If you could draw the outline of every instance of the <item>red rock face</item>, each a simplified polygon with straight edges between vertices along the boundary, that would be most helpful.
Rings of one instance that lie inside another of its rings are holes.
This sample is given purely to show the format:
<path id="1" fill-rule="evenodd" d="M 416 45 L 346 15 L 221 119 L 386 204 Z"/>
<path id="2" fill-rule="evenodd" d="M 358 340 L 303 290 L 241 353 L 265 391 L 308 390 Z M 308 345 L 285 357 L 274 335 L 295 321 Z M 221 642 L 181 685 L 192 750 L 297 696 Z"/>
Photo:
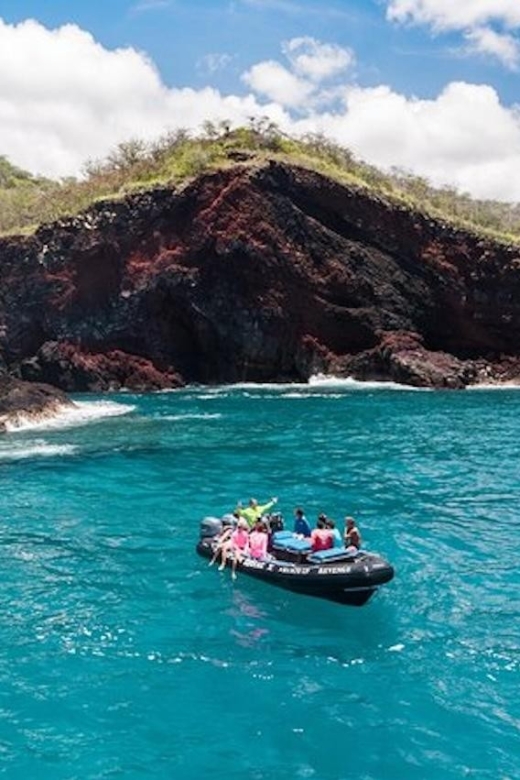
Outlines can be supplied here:
<path id="1" fill-rule="evenodd" d="M 364 378 L 393 379 L 411 384 L 438 387 L 462 387 L 477 380 L 514 379 L 519 372 L 520 318 L 520 249 L 495 244 L 302 169 L 272 163 L 263 167 L 240 167 L 202 177 L 179 192 L 164 187 L 117 202 L 98 204 L 81 216 L 40 228 L 33 238 L 0 240 L 0 351 L 9 370 L 33 381 L 48 381 L 67 390 L 154 389 L 198 382 L 302 380 L 321 370 Z"/>

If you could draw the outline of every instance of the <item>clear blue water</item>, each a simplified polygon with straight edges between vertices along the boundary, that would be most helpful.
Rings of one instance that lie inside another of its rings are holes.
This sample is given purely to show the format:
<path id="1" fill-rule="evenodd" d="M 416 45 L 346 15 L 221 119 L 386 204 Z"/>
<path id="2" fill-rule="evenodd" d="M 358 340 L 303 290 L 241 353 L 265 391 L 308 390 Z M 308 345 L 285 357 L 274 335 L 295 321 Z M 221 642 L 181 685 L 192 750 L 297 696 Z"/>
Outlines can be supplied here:
<path id="1" fill-rule="evenodd" d="M 520 391 L 437 393 L 339 387 L 287 388 L 192 390 L 152 396 L 113 395 L 88 410 L 83 425 L 11 433 L 0 440 L 0 599 L 0 774 L 10 780 L 213 779 L 418 780 L 512 780 L 520 777 Z M 360 610 L 294 595 L 239 575 L 235 583 L 193 553 L 201 516 L 224 513 L 252 495 L 261 500 L 277 494 L 286 519 L 300 503 L 312 519 L 322 510 L 339 520 L 347 513 L 356 515 L 368 547 L 384 554 L 396 566 L 396 579 Z M 103 416 L 116 402 L 130 407 L 123 416 Z"/>

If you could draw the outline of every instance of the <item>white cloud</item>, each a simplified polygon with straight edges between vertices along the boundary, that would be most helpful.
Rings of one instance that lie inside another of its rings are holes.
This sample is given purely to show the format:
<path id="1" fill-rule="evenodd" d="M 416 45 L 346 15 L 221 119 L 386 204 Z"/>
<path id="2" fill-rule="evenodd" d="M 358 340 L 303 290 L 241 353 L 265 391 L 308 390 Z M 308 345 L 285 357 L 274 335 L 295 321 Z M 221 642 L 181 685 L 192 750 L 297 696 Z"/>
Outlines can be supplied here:
<path id="1" fill-rule="evenodd" d="M 51 31 L 35 21 L 27 21 L 14 27 L 0 20 L 0 152 L 18 165 L 34 172 L 56 177 L 77 174 L 86 160 L 104 156 L 120 142 L 135 137 L 146 139 L 156 138 L 166 131 L 180 127 L 199 128 L 206 119 L 217 121 L 227 119 L 235 123 L 246 123 L 250 115 L 265 114 L 275 121 L 283 121 L 283 110 L 278 106 L 261 106 L 254 97 L 222 96 L 217 90 L 167 89 L 153 65 L 145 55 L 131 48 L 108 50 L 96 42 L 90 34 L 71 24 Z"/>
<path id="2" fill-rule="evenodd" d="M 436 33 L 451 31 L 461 32 L 468 44 L 463 50 L 468 54 L 482 54 L 494 57 L 507 67 L 513 70 L 517 68 L 520 61 L 520 41 L 512 34 L 520 28 L 520 0 L 443 0 L 387 0 L 387 18 L 393 22 L 429 25 Z"/>
<path id="3" fill-rule="evenodd" d="M 298 37 L 284 43 L 282 49 L 295 72 L 301 76 L 317 82 L 333 77 L 350 67 L 354 62 L 354 55 L 352 51 L 334 44 L 324 44 L 310 37 Z"/>
<path id="4" fill-rule="evenodd" d="M 490 55 L 500 60 L 504 65 L 512 70 L 516 70 L 520 62 L 520 42 L 508 34 L 500 34 L 489 28 L 484 27 L 480 27 L 471 30 L 466 33 L 464 37 L 468 41 L 467 52 L 472 53 Z"/>
<path id="5" fill-rule="evenodd" d="M 234 56 L 224 53 L 209 53 L 198 61 L 197 65 L 199 69 L 208 73 L 213 74 L 226 68 L 232 60 Z"/>
<path id="6" fill-rule="evenodd" d="M 270 60 L 259 63 L 255 65 L 243 75 L 243 81 L 255 91 L 284 106 L 291 108 L 297 108 L 306 104 L 314 89 L 314 85 L 292 73 L 278 62 Z"/>
<path id="7" fill-rule="evenodd" d="M 514 0 L 387 0 L 388 8 L 387 16 L 390 20 L 400 22 L 408 22 L 431 25 L 437 29 L 456 30 L 486 25 L 492 22 L 499 23 L 510 28 L 520 27 L 520 1 Z"/>
<path id="8" fill-rule="evenodd" d="M 143 54 L 131 49 L 106 50 L 89 34 L 72 25 L 50 31 L 32 20 L 14 27 L 0 21 L 0 153 L 25 169 L 53 176 L 77 175 L 88 158 L 104 157 L 118 143 L 132 138 L 153 139 L 174 128 L 200 129 L 204 121 L 229 120 L 232 125 L 245 124 L 251 116 L 266 116 L 288 133 L 320 132 L 351 149 L 362 159 L 385 168 L 399 166 L 428 178 L 435 184 L 452 184 L 479 197 L 520 201 L 520 179 L 511 173 L 520 169 L 520 111 L 503 106 L 492 87 L 452 82 L 433 100 L 409 99 L 386 86 L 366 89 L 337 80 L 341 57 L 320 58 L 326 44 L 286 44 L 290 62 L 287 67 L 272 61 L 257 63 L 243 76 L 252 91 L 248 96 L 224 95 L 214 89 L 166 88 L 153 64 Z M 301 53 L 317 52 L 317 59 L 299 60 Z M 477 38 L 468 43 L 477 46 Z"/>
<path id="9" fill-rule="evenodd" d="M 320 105 L 323 95 L 322 83 L 332 79 L 354 63 L 354 55 L 352 51 L 333 44 L 327 44 L 310 37 L 298 37 L 282 43 L 282 50 L 289 63 L 289 69 L 278 62 L 271 60 L 258 63 L 243 75 L 243 81 L 255 91 L 289 108 L 307 108 L 312 105 Z M 332 96 L 333 92 L 329 87 L 326 91 Z"/>
<path id="10" fill-rule="evenodd" d="M 362 158 L 384 169 L 396 166 L 426 177 L 437 186 L 452 185 L 476 197 L 506 200 L 520 200 L 520 183 L 510 174 L 520 166 L 520 115 L 501 105 L 497 94 L 491 87 L 453 82 L 434 100 L 410 100 L 385 86 L 369 89 L 354 87 L 346 90 L 344 111 L 301 120 L 299 124 L 299 131 L 319 130 L 355 151 Z"/>

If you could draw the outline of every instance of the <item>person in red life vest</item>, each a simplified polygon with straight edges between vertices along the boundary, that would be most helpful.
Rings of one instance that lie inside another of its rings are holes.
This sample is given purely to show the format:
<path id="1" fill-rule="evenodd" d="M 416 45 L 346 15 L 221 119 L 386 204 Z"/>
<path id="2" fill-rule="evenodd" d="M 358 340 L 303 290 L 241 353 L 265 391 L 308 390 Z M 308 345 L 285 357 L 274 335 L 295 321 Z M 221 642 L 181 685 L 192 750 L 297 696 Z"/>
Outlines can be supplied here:
<path id="1" fill-rule="evenodd" d="M 336 528 L 335 521 L 327 517 L 326 523 L 326 527 L 331 531 L 333 538 L 333 547 L 342 548 L 344 547 L 344 541 L 342 537 L 341 532 Z"/>
<path id="2" fill-rule="evenodd" d="M 332 548 L 334 543 L 334 539 L 332 531 L 327 526 L 327 519 L 324 514 L 320 514 L 318 518 L 316 528 L 312 530 L 311 536 L 311 540 L 313 552 Z"/>

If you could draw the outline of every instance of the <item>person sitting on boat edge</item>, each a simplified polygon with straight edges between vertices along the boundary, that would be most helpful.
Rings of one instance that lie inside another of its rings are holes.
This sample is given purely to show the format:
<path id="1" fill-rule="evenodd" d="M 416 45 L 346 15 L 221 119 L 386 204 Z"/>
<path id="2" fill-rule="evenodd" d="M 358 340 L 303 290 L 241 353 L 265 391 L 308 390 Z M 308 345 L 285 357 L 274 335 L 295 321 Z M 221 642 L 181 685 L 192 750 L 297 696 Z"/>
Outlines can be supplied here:
<path id="1" fill-rule="evenodd" d="M 223 528 L 223 529 L 217 537 L 215 542 L 213 546 L 214 553 L 208 565 L 208 566 L 212 566 L 216 561 L 221 554 L 223 555 L 224 548 L 229 544 L 231 536 L 234 530 L 234 526 L 230 525 Z"/>
<path id="2" fill-rule="evenodd" d="M 311 528 L 309 523 L 306 518 L 302 509 L 298 507 L 295 510 L 295 518 L 293 532 L 296 534 L 305 538 L 311 538 Z"/>
<path id="3" fill-rule="evenodd" d="M 226 545 L 229 545 L 231 535 L 235 529 L 240 518 L 237 509 L 231 514 L 225 515 L 222 519 L 223 526 L 221 531 L 216 538 L 213 547 L 214 553 L 208 565 L 212 566 L 216 561 Z"/>
<path id="4" fill-rule="evenodd" d="M 327 519 L 325 514 L 320 514 L 318 518 L 316 528 L 311 531 L 311 539 L 313 552 L 333 548 L 333 536 L 331 530 L 327 528 L 326 523 Z"/>
<path id="5" fill-rule="evenodd" d="M 326 527 L 331 531 L 333 539 L 333 547 L 342 548 L 344 547 L 344 542 L 342 537 L 340 531 L 336 528 L 335 521 L 327 517 L 326 522 Z"/>
<path id="6" fill-rule="evenodd" d="M 249 535 L 249 555 L 253 558 L 259 560 L 266 560 L 269 558 L 268 551 L 268 533 L 266 524 L 262 520 L 258 520 Z"/>
<path id="7" fill-rule="evenodd" d="M 361 535 L 358 528 L 356 527 L 355 520 L 351 517 L 345 517 L 345 524 L 344 541 L 346 549 L 353 552 L 358 550 L 361 546 Z"/>
<path id="8" fill-rule="evenodd" d="M 273 497 L 270 501 L 260 506 L 255 498 L 250 499 L 248 507 L 244 508 L 239 504 L 236 510 L 239 513 L 240 517 L 246 519 L 247 522 L 250 528 L 265 514 L 276 504 L 278 500 L 277 497 Z"/>
<path id="9" fill-rule="evenodd" d="M 237 563 L 242 560 L 244 556 L 249 554 L 249 527 L 247 521 L 242 518 L 238 520 L 237 526 L 233 531 L 229 540 L 222 548 L 222 559 L 219 567 L 219 571 L 223 570 L 229 557 L 232 556 L 233 560 L 232 565 L 232 578 L 236 580 L 236 573 Z"/>

